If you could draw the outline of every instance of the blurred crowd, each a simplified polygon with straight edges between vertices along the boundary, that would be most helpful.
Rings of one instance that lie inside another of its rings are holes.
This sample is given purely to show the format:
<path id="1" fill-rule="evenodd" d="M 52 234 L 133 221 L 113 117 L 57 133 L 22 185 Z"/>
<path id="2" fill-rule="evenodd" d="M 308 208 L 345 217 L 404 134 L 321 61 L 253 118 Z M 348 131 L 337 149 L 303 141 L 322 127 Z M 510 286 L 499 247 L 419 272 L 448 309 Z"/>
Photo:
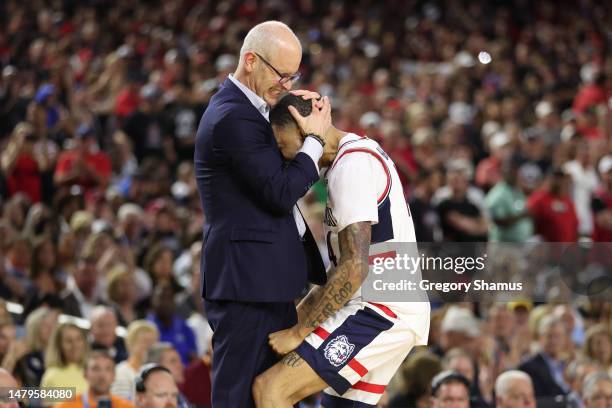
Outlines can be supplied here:
<path id="1" fill-rule="evenodd" d="M 210 97 L 235 66 L 243 37 L 256 22 L 278 18 L 293 28 L 303 44 L 302 80 L 293 87 L 310 89 L 332 98 L 334 124 L 340 129 L 366 135 L 379 141 L 397 165 L 420 242 L 549 242 L 612 242 L 612 14 L 605 1 L 585 0 L 560 7 L 552 1 L 467 2 L 453 1 L 220 1 L 8 0 L 0 2 L 0 298 L 0 363 L 25 386 L 76 386 L 79 392 L 96 388 L 133 401 L 134 379 L 142 364 L 155 361 L 169 368 L 180 387 L 182 400 L 203 407 L 209 406 L 210 333 L 199 293 L 202 215 L 192 167 L 195 130 Z M 527 381 L 519 375 L 500 373 L 517 367 L 530 375 L 537 399 L 562 395 L 577 406 L 612 406 L 612 382 L 603 373 L 612 373 L 612 305 L 587 300 L 579 304 L 525 303 L 444 305 L 434 312 L 429 350 L 411 354 L 387 392 L 385 405 L 401 407 L 430 407 L 431 381 L 442 369 L 457 371 L 467 379 L 471 406 L 491 406 L 513 381 Z M 326 196 L 323 185 L 316 185 L 300 204 L 323 250 L 322 218 Z M 86 366 L 89 350 L 106 349 L 115 364 L 113 376 L 94 377 Z"/>

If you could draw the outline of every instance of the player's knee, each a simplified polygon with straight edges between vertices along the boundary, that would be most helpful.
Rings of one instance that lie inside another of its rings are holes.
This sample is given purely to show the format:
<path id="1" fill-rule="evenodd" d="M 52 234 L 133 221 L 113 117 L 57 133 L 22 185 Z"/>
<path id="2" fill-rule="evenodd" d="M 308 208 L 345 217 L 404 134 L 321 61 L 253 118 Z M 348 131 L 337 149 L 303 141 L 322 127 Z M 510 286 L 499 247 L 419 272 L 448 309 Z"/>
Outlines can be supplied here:
<path id="1" fill-rule="evenodd" d="M 252 388 L 253 396 L 255 401 L 259 402 L 263 401 L 263 397 L 267 395 L 267 396 L 271 396 L 273 393 L 271 381 L 269 379 L 265 374 L 261 374 L 255 378 Z"/>
<path id="2" fill-rule="evenodd" d="M 276 400 L 283 397 L 281 388 L 279 382 L 275 380 L 275 378 L 267 373 L 263 373 L 256 377 L 253 384 L 252 389 L 253 394 L 255 401 L 261 401 L 265 398 L 266 399 L 272 399 Z"/>
<path id="3" fill-rule="evenodd" d="M 252 387 L 252 391 L 253 397 L 256 402 L 260 402 L 263 395 L 264 389 L 264 381 L 265 381 L 262 377 L 262 375 L 256 377 L 253 383 Z"/>

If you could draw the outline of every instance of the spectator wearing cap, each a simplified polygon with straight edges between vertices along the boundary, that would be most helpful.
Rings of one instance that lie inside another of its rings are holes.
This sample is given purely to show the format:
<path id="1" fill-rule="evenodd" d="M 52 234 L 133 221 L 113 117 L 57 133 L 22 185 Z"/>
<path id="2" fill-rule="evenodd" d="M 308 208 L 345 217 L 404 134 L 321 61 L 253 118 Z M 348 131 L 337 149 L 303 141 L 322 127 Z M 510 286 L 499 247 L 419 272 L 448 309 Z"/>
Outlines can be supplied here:
<path id="1" fill-rule="evenodd" d="M 596 242 L 612 242 L 612 155 L 606 155 L 600 159 L 598 167 L 601 182 L 599 186 L 594 192 L 591 199 L 591 208 L 593 212 L 593 230 L 592 239 Z"/>
<path id="2" fill-rule="evenodd" d="M 497 183 L 502 180 L 502 167 L 504 163 L 510 160 L 513 150 L 510 137 L 504 132 L 496 132 L 489 140 L 489 145 L 490 156 L 480 161 L 476 169 L 475 181 L 478 186 L 487 191 Z"/>
<path id="3" fill-rule="evenodd" d="M 561 319 L 552 315 L 546 315 L 540 320 L 538 328 L 538 340 L 540 347 L 540 351 L 529 358 L 519 365 L 518 369 L 527 373 L 531 378 L 533 384 L 536 397 L 555 397 L 561 395 L 567 395 L 571 390 L 569 386 L 565 381 L 564 374 L 565 363 L 560 358 L 561 354 L 564 350 L 562 348 L 566 334 L 566 329 Z"/>
<path id="4" fill-rule="evenodd" d="M 595 168 L 593 164 L 593 154 L 587 141 L 581 139 L 576 146 L 576 157 L 563 165 L 563 170 L 572 178 L 572 194 L 571 194 L 579 221 L 578 231 L 580 236 L 590 237 L 592 235 L 593 225 L 591 206 L 591 197 L 599 182 L 598 176 Z"/>
<path id="5" fill-rule="evenodd" d="M 66 108 L 59 103 L 56 86 L 49 83 L 45 83 L 40 86 L 37 91 L 34 98 L 28 107 L 27 118 L 30 123 L 32 123 L 34 132 L 39 139 L 45 139 L 49 138 L 59 140 L 63 139 L 66 135 L 72 133 L 72 124 Z"/>
<path id="6" fill-rule="evenodd" d="M 66 401 L 55 404 L 54 408 L 95 408 L 102 407 L 123 408 L 129 408 L 133 407 L 133 403 L 111 393 L 111 386 L 115 378 L 115 362 L 109 354 L 101 350 L 96 350 L 91 352 L 88 356 L 85 364 L 84 375 L 88 385 L 87 390 L 81 393 L 77 393 L 74 399 L 70 401 Z"/>
<path id="7" fill-rule="evenodd" d="M 533 386 L 531 379 L 526 373 L 516 370 L 511 370 L 503 373 L 496 379 L 495 388 L 496 408 L 536 408 L 536 403 Z"/>
<path id="8" fill-rule="evenodd" d="M 585 408 L 608 408 L 612 403 L 612 377 L 607 372 L 597 372 L 589 375 L 585 378 L 582 390 L 582 397 Z"/>
<path id="9" fill-rule="evenodd" d="M 509 160 L 503 164 L 501 170 L 502 178 L 487 194 L 485 201 L 486 207 L 491 220 L 489 231 L 489 241 L 494 242 L 513 242 L 520 243 L 524 242 L 533 236 L 533 223 L 526 208 L 526 198 L 524 192 L 524 180 L 520 175 L 516 164 Z"/>
<path id="10" fill-rule="evenodd" d="M 90 331 L 90 344 L 92 350 L 103 350 L 117 363 L 124 361 L 127 357 L 127 351 L 123 339 L 116 334 L 117 324 L 117 319 L 116 315 L 112 309 L 106 306 L 96 306 L 92 311 L 90 320 L 91 324 Z"/>
<path id="11" fill-rule="evenodd" d="M 140 103 L 135 111 L 126 117 L 122 130 L 128 137 L 134 149 L 134 154 L 139 162 L 142 163 L 143 159 L 148 156 L 163 157 L 173 163 L 175 159 L 176 154 L 173 150 L 175 145 L 172 132 L 172 124 L 167 119 L 163 112 L 162 91 L 153 83 L 148 83 L 140 89 Z"/>
<path id="12" fill-rule="evenodd" d="M 442 356 L 448 351 L 455 348 L 463 349 L 472 355 L 476 355 L 477 339 L 481 334 L 479 321 L 470 310 L 457 306 L 450 306 L 447 310 L 441 322 L 440 329 L 440 344 L 435 346 L 433 350 L 436 354 Z"/>
<path id="13" fill-rule="evenodd" d="M 557 168 L 552 171 L 548 178 L 547 184 L 542 188 L 532 193 L 527 200 L 527 208 L 534 221 L 535 232 L 545 241 L 552 242 L 576 242 L 578 237 L 578 220 L 573 202 L 569 194 L 571 181 L 567 174 L 561 169 Z"/>
<path id="14" fill-rule="evenodd" d="M 42 173 L 46 171 L 50 165 L 48 157 L 42 153 L 42 149 L 35 149 L 38 145 L 33 128 L 28 122 L 21 122 L 14 129 L 8 145 L 2 152 L 0 159 L 2 172 L 6 179 L 8 194 L 10 197 L 20 192 L 24 193 L 32 203 L 36 203 L 42 200 Z"/>
<path id="15" fill-rule="evenodd" d="M 105 189 L 109 183 L 112 169 L 110 159 L 108 155 L 97 148 L 97 144 L 95 130 L 87 124 L 81 124 L 77 129 L 74 148 L 61 153 L 58 159 L 57 166 L 55 170 L 54 179 L 55 184 L 60 187 L 69 187 L 74 185 L 78 185 L 84 189 L 86 194 L 96 188 Z"/>
<path id="16" fill-rule="evenodd" d="M 444 408 L 448 407 L 459 408 L 470 408 L 469 385 L 469 381 L 462 375 L 456 372 L 450 371 L 443 371 L 434 377 L 432 381 L 432 386 L 431 408 Z"/>
<path id="17" fill-rule="evenodd" d="M 469 199 L 468 194 L 469 185 L 473 172 L 471 164 L 466 159 L 454 159 L 447 165 L 447 181 L 448 189 L 450 194 L 438 203 L 437 209 L 445 241 L 470 242 L 487 241 L 488 222 L 485 218 L 481 207 L 477 206 Z M 482 192 L 479 192 L 479 197 L 482 197 Z"/>

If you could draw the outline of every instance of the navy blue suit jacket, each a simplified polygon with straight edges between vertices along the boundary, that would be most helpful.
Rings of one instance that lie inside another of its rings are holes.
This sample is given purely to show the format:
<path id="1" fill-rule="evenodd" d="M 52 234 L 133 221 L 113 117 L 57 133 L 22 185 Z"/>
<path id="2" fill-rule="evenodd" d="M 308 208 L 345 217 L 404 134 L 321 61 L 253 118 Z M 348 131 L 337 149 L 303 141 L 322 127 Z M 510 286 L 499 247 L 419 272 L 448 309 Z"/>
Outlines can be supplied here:
<path id="1" fill-rule="evenodd" d="M 197 131 L 194 162 L 198 188 L 206 220 L 201 261 L 202 293 L 205 299 L 262 302 L 283 302 L 295 300 L 305 287 L 309 273 L 313 282 L 324 283 L 325 273 L 320 254 L 309 230 L 304 237 L 304 242 L 300 239 L 292 211 L 294 205 L 319 178 L 311 157 L 299 152 L 293 161 L 285 163 L 276 142 L 270 125 L 239 88 L 227 78 L 212 98 L 202 118 Z"/>
<path id="2" fill-rule="evenodd" d="M 531 378 L 533 383 L 535 395 L 537 397 L 545 397 L 550 396 L 565 395 L 566 393 L 555 380 L 544 357 L 539 353 L 534 356 L 526 360 L 518 366 L 518 370 L 526 372 Z"/>

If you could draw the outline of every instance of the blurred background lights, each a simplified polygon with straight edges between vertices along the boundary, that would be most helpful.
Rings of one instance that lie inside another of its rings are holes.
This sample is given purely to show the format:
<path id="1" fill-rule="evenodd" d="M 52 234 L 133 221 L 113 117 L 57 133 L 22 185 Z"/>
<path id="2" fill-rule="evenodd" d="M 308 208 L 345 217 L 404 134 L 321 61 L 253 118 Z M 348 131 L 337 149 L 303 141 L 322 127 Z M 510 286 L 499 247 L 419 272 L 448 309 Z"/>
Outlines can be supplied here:
<path id="1" fill-rule="evenodd" d="M 478 60 L 483 64 L 489 64 L 492 60 L 491 56 L 488 52 L 484 51 L 481 51 L 478 55 Z"/>

